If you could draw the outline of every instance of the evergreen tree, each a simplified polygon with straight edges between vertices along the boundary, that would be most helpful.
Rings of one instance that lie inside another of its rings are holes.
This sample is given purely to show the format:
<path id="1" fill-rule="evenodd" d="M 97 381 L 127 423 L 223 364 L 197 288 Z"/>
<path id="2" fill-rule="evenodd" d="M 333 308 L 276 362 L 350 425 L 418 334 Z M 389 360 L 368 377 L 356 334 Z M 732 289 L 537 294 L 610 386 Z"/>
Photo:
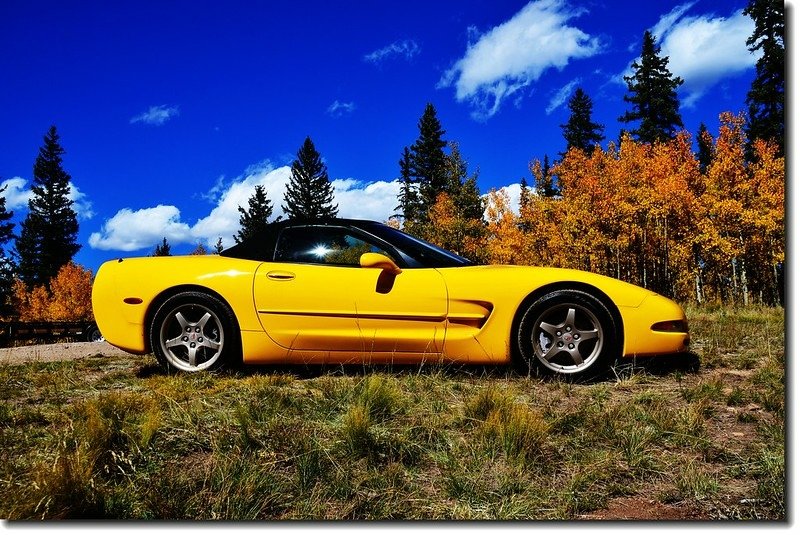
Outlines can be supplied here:
<path id="1" fill-rule="evenodd" d="M 198 243 L 195 249 L 189 253 L 190 255 L 199 256 L 207 255 L 208 254 L 208 250 L 205 245 L 201 244 L 203 243 Z"/>
<path id="2" fill-rule="evenodd" d="M 14 224 L 10 221 L 13 216 L 13 212 L 6 209 L 6 198 L 4 194 L 6 187 L 0 188 L 0 316 L 5 316 L 10 311 L 7 305 L 13 283 L 14 267 L 12 260 L 6 253 L 5 246 L 13 237 Z"/>
<path id="3" fill-rule="evenodd" d="M 522 213 L 522 210 L 528 206 L 531 201 L 531 194 L 529 186 L 527 180 L 523 176 L 520 182 L 520 196 L 519 205 L 520 213 Z"/>
<path id="4" fill-rule="evenodd" d="M 469 174 L 467 161 L 462 157 L 458 143 L 449 141 L 450 154 L 445 156 L 446 185 L 443 191 L 452 197 L 458 214 L 463 218 L 483 221 L 485 207 L 477 183 L 478 173 Z"/>
<path id="5" fill-rule="evenodd" d="M 20 277 L 29 287 L 46 284 L 57 274 L 61 267 L 70 262 L 81 246 L 77 242 L 78 225 L 76 212 L 72 208 L 73 203 L 69 198 L 71 177 L 62 167 L 62 156 L 65 150 L 61 147 L 55 126 L 52 126 L 44 137 L 44 144 L 40 149 L 33 168 L 33 195 L 28 204 L 29 213 L 22 223 L 20 234 L 16 241 L 16 252 L 18 259 L 18 272 Z"/>
<path id="6" fill-rule="evenodd" d="M 536 194 L 543 197 L 549 197 L 551 198 L 557 196 L 559 193 L 554 183 L 554 178 L 551 172 L 551 166 L 548 155 L 545 155 L 543 161 L 541 169 L 541 177 L 537 180 L 536 187 Z"/>
<path id="7" fill-rule="evenodd" d="M 234 237 L 235 243 L 240 243 L 246 239 L 254 236 L 265 235 L 266 229 L 273 211 L 273 208 L 269 199 L 267 198 L 264 186 L 259 184 L 255 186 L 255 192 L 248 200 L 248 209 L 246 210 L 239 205 L 238 209 L 241 215 L 239 219 L 240 229 Z"/>
<path id="8" fill-rule="evenodd" d="M 751 0 L 743 12 L 755 20 L 755 30 L 746 42 L 751 52 L 761 50 L 762 54 L 756 64 L 756 76 L 747 95 L 748 117 L 746 132 L 750 141 L 757 139 L 773 140 L 778 143 L 781 155 L 784 155 L 784 132 L 785 126 L 784 103 L 785 75 L 785 50 L 784 45 L 785 25 L 784 0 Z"/>
<path id="9" fill-rule="evenodd" d="M 624 77 L 629 92 L 623 99 L 632 105 L 632 109 L 618 119 L 625 123 L 638 122 L 638 127 L 631 132 L 637 140 L 646 143 L 662 142 L 671 138 L 675 130 L 684 126 L 679 112 L 679 103 L 676 90 L 683 82 L 682 78 L 672 75 L 667 66 L 669 57 L 660 57 L 660 47 L 656 46 L 655 39 L 650 31 L 645 31 L 641 55 L 638 62 L 633 61 L 633 75 Z"/>
<path id="10" fill-rule="evenodd" d="M 591 153 L 595 145 L 601 143 L 604 137 L 603 125 L 592 121 L 591 117 L 593 105 L 591 99 L 582 89 L 578 88 L 568 102 L 570 116 L 566 124 L 560 125 L 563 131 L 563 135 L 567 143 L 566 150 L 561 154 L 562 158 L 572 147 L 580 149 L 587 155 Z"/>
<path id="11" fill-rule="evenodd" d="M 5 192 L 7 188 L 5 185 L 4 187 L 0 188 L 0 256 L 6 257 L 4 246 L 13 238 L 13 234 L 14 224 L 11 220 L 13 216 L 13 211 L 8 211 L 6 208 L 6 199 Z"/>
<path id="12" fill-rule="evenodd" d="M 705 124 L 701 122 L 697 136 L 698 151 L 697 156 L 701 173 L 705 174 L 706 171 L 713 159 L 713 139 Z"/>
<path id="13" fill-rule="evenodd" d="M 470 228 L 477 229 L 484 226 L 483 214 L 485 207 L 477 182 L 477 172 L 469 175 L 467 162 L 462 156 L 457 143 L 453 142 L 448 143 L 443 138 L 445 133 L 436 115 L 436 110 L 432 104 L 428 103 L 418 123 L 419 136 L 412 146 L 404 149 L 403 156 L 399 162 L 400 170 L 401 191 L 398 196 L 406 230 L 422 237 L 428 236 L 436 226 L 430 219 L 430 213 L 442 193 L 447 194 L 449 206 L 453 217 L 460 221 L 468 221 L 475 224 Z M 445 147 L 449 147 L 449 154 L 444 151 Z M 478 232 L 471 230 L 467 234 Z"/>
<path id="14" fill-rule="evenodd" d="M 214 247 L 214 253 L 216 254 L 220 254 L 224 249 L 221 235 L 217 241 Z"/>
<path id="15" fill-rule="evenodd" d="M 171 248 L 165 236 L 161 244 L 157 244 L 153 253 L 152 256 L 171 256 Z"/>
<path id="16" fill-rule="evenodd" d="M 520 182 L 519 213 L 518 224 L 518 228 L 524 232 L 528 232 L 530 230 L 530 226 L 528 222 L 529 209 L 533 200 L 531 190 L 525 177 L 523 176 Z"/>
<path id="17" fill-rule="evenodd" d="M 420 201 L 420 217 L 426 221 L 428 210 L 434 205 L 439 194 L 448 191 L 448 180 L 446 168 L 447 163 L 444 149 L 446 142 L 443 138 L 445 133 L 437 117 L 436 110 L 432 104 L 428 103 L 418 123 L 419 137 L 410 148 L 411 158 L 411 170 L 414 181 L 417 185 Z"/>
<path id="18" fill-rule="evenodd" d="M 401 190 L 398 196 L 399 205 L 394 209 L 398 210 L 405 221 L 412 222 L 418 220 L 421 209 L 418 191 L 413 175 L 412 164 L 412 157 L 409 148 L 405 147 L 401 158 L 398 163 L 400 167 L 400 175 L 399 180 L 401 184 Z"/>
<path id="19" fill-rule="evenodd" d="M 484 219 L 485 205 L 477 184 L 477 172 L 470 174 L 466 160 L 462 157 L 458 144 L 454 142 L 448 142 L 450 152 L 445 157 L 443 173 L 444 178 L 443 186 L 434 203 L 426 212 L 426 220 L 412 226 L 410 232 L 437 245 L 453 251 L 474 261 L 480 262 L 485 252 L 483 246 L 487 233 L 487 225 Z"/>
<path id="20" fill-rule="evenodd" d="M 307 137 L 297 154 L 297 158 L 293 162 L 291 168 L 291 177 L 284 196 L 285 204 L 281 207 L 289 219 L 304 219 L 309 220 L 335 218 L 338 213 L 338 205 L 333 205 L 333 187 L 329 179 L 326 166 L 323 162 L 311 139 Z"/>

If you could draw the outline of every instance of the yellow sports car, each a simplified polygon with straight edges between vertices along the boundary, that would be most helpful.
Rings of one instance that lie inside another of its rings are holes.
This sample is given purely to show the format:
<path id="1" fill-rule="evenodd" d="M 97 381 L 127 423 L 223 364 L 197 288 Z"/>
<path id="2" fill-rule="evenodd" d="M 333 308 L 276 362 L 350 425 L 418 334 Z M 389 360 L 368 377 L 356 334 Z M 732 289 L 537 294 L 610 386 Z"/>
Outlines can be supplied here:
<path id="1" fill-rule="evenodd" d="M 131 353 L 153 353 L 167 370 L 196 371 L 217 369 L 238 364 L 295 363 L 396 363 L 447 362 L 485 364 L 518 362 L 548 373 L 582 376 L 599 374 L 618 358 L 684 352 L 689 344 L 687 321 L 680 306 L 659 294 L 618 280 L 578 270 L 517 266 L 479 265 L 388 226 L 372 221 L 337 219 L 321 222 L 282 221 L 269 225 L 265 234 L 231 247 L 219 255 L 133 258 L 104 263 L 96 275 L 92 299 L 97 323 L 106 341 Z"/>

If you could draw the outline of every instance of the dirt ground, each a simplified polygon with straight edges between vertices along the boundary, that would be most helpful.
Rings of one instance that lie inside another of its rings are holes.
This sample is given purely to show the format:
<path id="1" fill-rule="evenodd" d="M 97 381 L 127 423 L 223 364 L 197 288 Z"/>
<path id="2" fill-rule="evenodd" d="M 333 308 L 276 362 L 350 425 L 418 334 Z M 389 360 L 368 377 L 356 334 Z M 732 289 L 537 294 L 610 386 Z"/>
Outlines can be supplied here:
<path id="1" fill-rule="evenodd" d="M 7 364 L 20 364 L 28 362 L 49 362 L 61 360 L 73 360 L 97 355 L 112 356 L 120 356 L 128 354 L 104 341 L 100 342 L 78 342 L 68 343 L 62 342 L 50 344 L 21 346 L 9 348 L 0 348 L 0 365 Z"/>

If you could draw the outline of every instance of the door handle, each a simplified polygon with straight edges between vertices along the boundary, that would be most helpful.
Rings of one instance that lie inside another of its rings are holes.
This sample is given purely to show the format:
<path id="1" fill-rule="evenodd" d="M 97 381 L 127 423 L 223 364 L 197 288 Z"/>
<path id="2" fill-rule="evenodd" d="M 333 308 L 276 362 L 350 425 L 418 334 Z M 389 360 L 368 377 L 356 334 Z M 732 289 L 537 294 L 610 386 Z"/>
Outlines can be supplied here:
<path id="1" fill-rule="evenodd" d="M 271 271 L 267 273 L 267 277 L 272 280 L 282 281 L 287 280 L 291 280 L 295 278 L 295 274 L 291 272 L 285 271 Z"/>

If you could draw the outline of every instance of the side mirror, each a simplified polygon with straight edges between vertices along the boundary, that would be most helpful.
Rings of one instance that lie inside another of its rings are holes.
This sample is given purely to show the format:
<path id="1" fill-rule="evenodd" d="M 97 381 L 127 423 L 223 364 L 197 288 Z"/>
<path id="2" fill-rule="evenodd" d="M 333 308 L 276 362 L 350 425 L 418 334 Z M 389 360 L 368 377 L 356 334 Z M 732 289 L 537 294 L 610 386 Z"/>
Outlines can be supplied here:
<path id="1" fill-rule="evenodd" d="M 360 260 L 360 266 L 364 268 L 377 268 L 395 275 L 399 275 L 402 271 L 390 258 L 382 254 L 369 252 L 361 255 Z"/>

